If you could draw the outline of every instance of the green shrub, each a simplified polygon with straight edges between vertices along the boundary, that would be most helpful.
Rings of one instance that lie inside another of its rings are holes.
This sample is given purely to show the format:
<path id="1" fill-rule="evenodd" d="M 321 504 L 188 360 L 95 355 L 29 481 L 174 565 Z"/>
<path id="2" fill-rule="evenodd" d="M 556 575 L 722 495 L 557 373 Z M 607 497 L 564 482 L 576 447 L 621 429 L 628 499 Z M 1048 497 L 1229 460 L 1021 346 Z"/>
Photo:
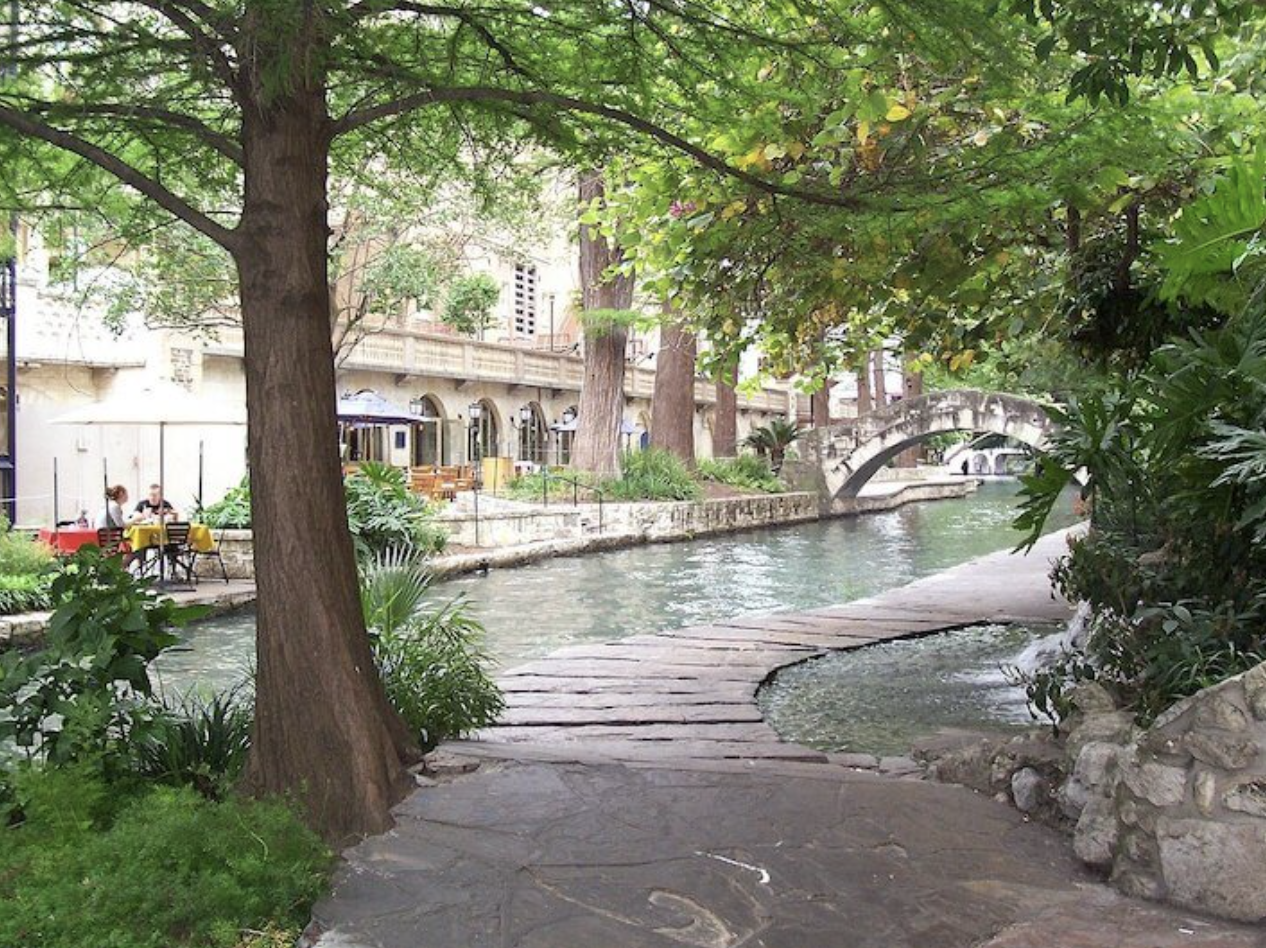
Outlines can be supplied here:
<path id="1" fill-rule="evenodd" d="M 1056 584 L 1069 600 L 1089 602 L 1093 616 L 1084 648 L 1026 680 L 1036 711 L 1058 719 L 1066 710 L 1065 694 L 1075 682 L 1091 676 L 1107 686 L 1146 724 L 1175 701 L 1266 659 L 1266 436 L 1266 312 L 1259 311 L 1229 322 L 1224 328 L 1178 340 L 1158 350 L 1140 375 L 1115 382 L 1107 391 L 1086 393 L 1063 409 L 1051 409 L 1060 426 L 1034 473 L 1023 478 L 1025 499 L 1018 523 L 1033 542 L 1063 489 L 1084 471 L 1083 494 L 1092 510 L 1090 534 L 1074 542 L 1053 573 Z"/>
<path id="2" fill-rule="evenodd" d="M 362 606 L 373 643 L 375 657 L 390 701 L 417 737 L 424 752 L 444 741 L 493 724 L 504 708 L 503 697 L 488 672 L 489 659 L 483 648 L 484 627 L 470 614 L 466 601 L 460 598 L 436 605 L 425 602 L 430 580 L 422 558 L 396 551 L 380 556 L 362 570 Z"/>
<path id="3" fill-rule="evenodd" d="M 647 500 L 666 501 L 680 501 L 697 500 L 703 495 L 700 486 L 685 463 L 671 452 L 656 447 L 644 450 L 625 452 L 622 457 L 622 477 L 603 480 L 599 486 L 608 499 L 631 501 Z"/>
<path id="4" fill-rule="evenodd" d="M 433 519 L 432 512 L 425 500 L 409 490 L 404 471 L 376 462 L 365 462 L 345 479 L 345 486 L 349 526 L 359 557 L 363 559 L 393 546 L 403 546 L 434 552 L 442 551 L 447 541 L 447 534 Z M 244 481 L 202 512 L 202 519 L 214 528 L 248 528 L 251 522 L 251 503 L 248 481 Z"/>
<path id="5" fill-rule="evenodd" d="M 169 629 L 205 612 L 202 608 L 180 608 L 169 599 L 161 599 L 123 568 L 120 558 L 103 556 L 95 547 L 85 547 L 75 554 L 52 583 L 52 597 L 58 605 L 51 618 L 44 648 L 26 656 L 13 651 L 0 652 L 0 747 L 10 741 L 27 759 L 56 767 L 91 761 L 109 776 L 129 772 L 136 743 L 145 739 L 159 712 L 152 698 L 147 666 L 177 639 Z"/>
<path id="6" fill-rule="evenodd" d="M 201 511 L 200 519 L 209 526 L 218 529 L 248 529 L 251 525 L 251 502 L 248 478 L 244 477 L 239 485 L 230 489 L 223 498 Z"/>
<path id="7" fill-rule="evenodd" d="M 702 478 L 742 489 L 774 493 L 784 492 L 786 488 L 782 481 L 773 473 L 767 461 L 762 457 L 751 455 L 743 455 L 735 458 L 721 459 L 703 459 L 698 462 L 697 473 Z"/>
<path id="8" fill-rule="evenodd" d="M 6 574 L 0 573 L 0 615 L 10 615 L 36 611 L 45 611 L 52 608 L 52 588 L 53 576 L 48 573 L 26 573 Z"/>
<path id="9" fill-rule="evenodd" d="M 758 455 L 769 458 L 770 466 L 775 473 L 780 471 L 788 451 L 805 434 L 794 422 L 781 418 L 773 418 L 770 422 L 751 431 L 743 443 L 756 451 Z"/>
<path id="10" fill-rule="evenodd" d="M 305 923 L 312 903 L 324 892 L 331 863 L 330 852 L 286 804 L 235 799 L 214 803 L 185 788 L 140 789 L 126 795 L 84 773 L 67 770 L 31 774 L 19 784 L 23 821 L 6 831 L 6 845 L 0 852 L 0 945 L 41 948 L 234 948 L 248 932 L 268 929 L 297 930 Z"/>
<path id="11" fill-rule="evenodd" d="M 253 719 L 253 702 L 246 690 L 240 687 L 208 698 L 190 694 L 174 704 L 168 704 L 145 739 L 136 747 L 136 767 L 139 776 L 155 782 L 191 787 L 209 799 L 223 799 L 241 774 L 250 748 Z"/>
<path id="12" fill-rule="evenodd" d="M 55 564 L 55 556 L 53 550 L 46 544 L 30 534 L 12 530 L 7 517 L 0 513 L 0 575 L 40 574 L 50 571 Z"/>
<path id="13" fill-rule="evenodd" d="M 394 547 L 405 547 L 428 552 L 439 552 L 447 544 L 447 534 L 433 519 L 431 510 L 425 500 L 409 490 L 404 472 L 397 468 L 374 462 L 364 462 L 358 470 L 347 477 L 345 483 L 349 527 L 360 559 L 364 560 Z"/>

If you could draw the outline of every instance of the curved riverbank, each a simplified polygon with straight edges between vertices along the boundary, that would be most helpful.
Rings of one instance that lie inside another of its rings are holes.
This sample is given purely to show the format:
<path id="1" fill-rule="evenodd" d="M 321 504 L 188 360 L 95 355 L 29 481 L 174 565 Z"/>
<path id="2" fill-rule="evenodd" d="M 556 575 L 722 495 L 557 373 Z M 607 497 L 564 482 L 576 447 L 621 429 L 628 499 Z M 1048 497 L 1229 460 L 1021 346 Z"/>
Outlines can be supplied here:
<path id="1" fill-rule="evenodd" d="M 438 948 L 485 943 L 550 948 L 574 945 L 698 946 L 763 945 L 775 948 L 836 944 L 859 948 L 991 948 L 1115 946 L 1127 948 L 1255 948 L 1260 932 L 1122 897 L 1079 866 L 1062 836 L 964 788 L 866 773 L 853 761 L 781 743 L 761 721 L 754 699 L 760 683 L 775 669 L 825 651 L 986 621 L 1061 620 L 1071 610 L 1050 596 L 1046 564 L 1062 550 L 1062 535 L 1051 535 L 1026 558 L 995 554 L 847 606 L 751 617 L 559 652 L 503 675 L 511 706 L 504 723 L 478 740 L 445 745 L 446 778 L 429 779 L 396 809 L 397 828 L 346 851 L 331 895 L 317 906 L 304 945 L 326 948 Z M 905 761 L 879 762 L 889 774 L 916 776 Z"/>
<path id="2" fill-rule="evenodd" d="M 457 547 L 432 559 L 431 566 L 436 577 L 450 577 L 518 566 L 554 558 L 627 548 L 644 544 L 688 541 L 698 537 L 801 524 L 821 519 L 815 494 L 793 493 L 670 503 L 605 504 L 603 531 L 586 528 L 596 522 L 596 506 L 582 504 L 579 509 L 532 511 L 513 513 L 502 511 L 483 518 L 485 540 L 517 536 L 534 536 L 557 525 L 527 524 L 524 520 L 561 520 L 569 524 L 560 536 L 479 548 Z M 254 603 L 251 533 L 247 530 L 230 530 L 223 533 L 222 554 L 231 579 L 228 584 L 219 581 L 218 564 L 208 561 L 209 572 L 196 590 L 171 594 L 180 603 L 207 606 L 215 615 Z M 934 480 L 878 483 L 845 517 L 891 510 L 916 502 L 962 498 L 971 494 L 977 487 L 975 480 Z M 0 647 L 32 647 L 42 638 L 51 613 L 36 612 L 0 617 Z M 474 532 L 469 523 L 459 529 Z"/>

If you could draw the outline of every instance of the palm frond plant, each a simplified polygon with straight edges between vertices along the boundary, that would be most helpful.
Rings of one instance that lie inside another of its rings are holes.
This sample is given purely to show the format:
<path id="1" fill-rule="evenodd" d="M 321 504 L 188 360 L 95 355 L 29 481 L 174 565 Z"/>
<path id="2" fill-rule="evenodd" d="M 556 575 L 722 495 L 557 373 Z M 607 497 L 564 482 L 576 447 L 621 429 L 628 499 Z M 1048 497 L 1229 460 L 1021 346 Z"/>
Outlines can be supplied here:
<path id="1" fill-rule="evenodd" d="M 425 753 L 441 742 L 493 724 L 504 708 L 503 696 L 488 672 L 492 662 L 485 648 L 483 626 L 471 612 L 468 601 L 460 596 L 438 604 L 430 599 L 431 576 L 423 554 L 405 547 L 383 551 L 361 568 L 362 606 L 373 645 L 374 653 L 389 701 L 413 731 Z"/>
<path id="2" fill-rule="evenodd" d="M 769 459 L 771 469 L 776 476 L 781 469 L 788 450 L 803 436 L 803 432 L 795 423 L 782 418 L 774 418 L 770 422 L 751 431 L 743 443 L 756 451 L 758 455 Z"/>

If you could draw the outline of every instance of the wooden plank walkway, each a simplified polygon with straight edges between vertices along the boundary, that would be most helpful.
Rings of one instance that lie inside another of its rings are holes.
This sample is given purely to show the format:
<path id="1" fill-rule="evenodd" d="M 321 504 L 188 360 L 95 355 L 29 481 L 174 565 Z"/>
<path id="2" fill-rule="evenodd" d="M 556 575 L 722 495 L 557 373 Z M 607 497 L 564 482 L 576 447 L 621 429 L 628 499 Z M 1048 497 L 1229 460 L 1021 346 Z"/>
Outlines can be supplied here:
<path id="1" fill-rule="evenodd" d="M 1071 607 L 1051 593 L 1048 577 L 1051 561 L 1065 549 L 1065 532 L 1046 536 L 1029 555 L 992 554 L 874 597 L 828 608 L 743 617 L 596 644 L 563 648 L 544 658 L 507 670 L 500 677 L 508 708 L 497 726 L 453 747 L 463 752 L 509 759 L 607 761 L 650 764 L 785 761 L 829 763 L 827 756 L 813 749 L 784 742 L 764 720 L 757 705 L 757 690 L 779 668 L 834 651 L 985 622 L 1032 621 L 1047 623 L 1067 620 Z"/>

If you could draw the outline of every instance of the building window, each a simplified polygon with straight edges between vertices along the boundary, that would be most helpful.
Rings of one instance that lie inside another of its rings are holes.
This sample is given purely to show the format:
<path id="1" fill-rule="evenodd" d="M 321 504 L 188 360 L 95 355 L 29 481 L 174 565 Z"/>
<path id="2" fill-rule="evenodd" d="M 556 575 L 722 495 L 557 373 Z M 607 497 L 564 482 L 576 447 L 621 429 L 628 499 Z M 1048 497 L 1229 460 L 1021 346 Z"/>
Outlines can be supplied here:
<path id="1" fill-rule="evenodd" d="M 194 379 L 193 374 L 193 350 L 188 348 L 181 348 L 173 347 L 170 351 L 171 375 L 172 382 L 188 391 L 192 391 Z"/>
<path id="2" fill-rule="evenodd" d="M 516 264 L 514 275 L 514 310 L 513 317 L 514 331 L 517 336 L 535 336 L 537 327 L 537 306 L 538 274 L 536 266 L 527 264 Z"/>

